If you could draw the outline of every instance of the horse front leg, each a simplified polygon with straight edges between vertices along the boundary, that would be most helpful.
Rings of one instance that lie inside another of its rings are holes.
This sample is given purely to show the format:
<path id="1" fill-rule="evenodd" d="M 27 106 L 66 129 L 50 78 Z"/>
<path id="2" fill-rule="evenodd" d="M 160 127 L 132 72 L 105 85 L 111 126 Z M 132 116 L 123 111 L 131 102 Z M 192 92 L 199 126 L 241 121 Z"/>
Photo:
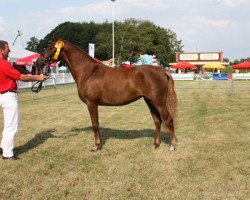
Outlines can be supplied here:
<path id="1" fill-rule="evenodd" d="M 162 121 L 161 118 L 157 117 L 159 116 L 154 113 L 152 111 L 151 114 L 155 124 L 155 131 L 154 144 L 155 148 L 158 148 L 160 145 L 160 139 L 161 125 Z"/>
<path id="2" fill-rule="evenodd" d="M 93 103 L 88 103 L 87 106 L 90 114 L 92 125 L 92 129 L 94 133 L 95 140 L 95 144 L 91 150 L 92 151 L 96 151 L 102 147 L 101 143 L 101 139 L 99 130 L 99 126 L 98 109 L 98 105 Z"/>
<path id="3" fill-rule="evenodd" d="M 160 115 L 156 108 L 148 99 L 144 98 L 144 99 L 148 106 L 150 110 L 151 115 L 154 121 L 155 127 L 155 132 L 154 143 L 153 143 L 156 149 L 157 148 L 160 146 L 160 138 L 161 126 L 162 120 Z"/>

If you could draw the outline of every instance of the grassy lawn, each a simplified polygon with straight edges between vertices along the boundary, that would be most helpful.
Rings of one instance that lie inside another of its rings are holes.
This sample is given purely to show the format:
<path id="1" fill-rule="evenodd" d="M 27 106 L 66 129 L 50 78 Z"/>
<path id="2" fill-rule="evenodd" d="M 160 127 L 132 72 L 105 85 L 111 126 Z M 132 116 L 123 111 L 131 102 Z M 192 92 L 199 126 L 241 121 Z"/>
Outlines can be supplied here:
<path id="1" fill-rule="evenodd" d="M 19 95 L 21 122 L 20 129 L 15 138 L 15 151 L 22 160 L 17 162 L 0 160 L 0 199 L 17 200 L 71 199 L 105 200 L 112 199 L 117 200 L 140 199 L 211 200 L 219 199 L 228 200 L 241 200 L 250 199 L 250 87 L 250 81 L 239 81 L 234 83 L 237 87 L 234 96 L 230 96 L 230 90 L 223 87 L 230 87 L 230 82 L 211 82 L 207 83 L 191 81 L 179 81 L 175 83 L 178 99 L 178 127 L 176 133 L 178 140 L 177 150 L 173 152 L 169 151 L 167 130 L 163 129 L 161 136 L 161 146 L 157 149 L 153 149 L 154 124 L 148 109 L 143 99 L 126 106 L 118 107 L 99 107 L 99 113 L 102 139 L 104 144 L 102 150 L 95 153 L 89 151 L 94 143 L 90 120 L 86 105 L 80 101 L 74 84 L 58 86 L 56 91 L 52 88 L 47 88 L 34 96 L 33 101 L 31 91 L 22 91 Z M 3 116 L 1 112 L 0 117 L 0 130 L 3 128 Z"/>

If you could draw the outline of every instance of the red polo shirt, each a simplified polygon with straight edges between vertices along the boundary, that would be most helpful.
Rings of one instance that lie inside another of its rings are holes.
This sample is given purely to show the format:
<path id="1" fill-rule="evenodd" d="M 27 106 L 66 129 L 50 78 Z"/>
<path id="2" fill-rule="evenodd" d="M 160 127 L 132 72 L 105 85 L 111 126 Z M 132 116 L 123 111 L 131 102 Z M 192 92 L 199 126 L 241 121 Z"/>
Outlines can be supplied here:
<path id="1" fill-rule="evenodd" d="M 21 75 L 21 73 L 12 66 L 9 62 L 2 58 L 0 58 L 0 92 L 3 92 L 9 90 L 17 90 L 17 86 L 16 81 L 20 79 Z"/>

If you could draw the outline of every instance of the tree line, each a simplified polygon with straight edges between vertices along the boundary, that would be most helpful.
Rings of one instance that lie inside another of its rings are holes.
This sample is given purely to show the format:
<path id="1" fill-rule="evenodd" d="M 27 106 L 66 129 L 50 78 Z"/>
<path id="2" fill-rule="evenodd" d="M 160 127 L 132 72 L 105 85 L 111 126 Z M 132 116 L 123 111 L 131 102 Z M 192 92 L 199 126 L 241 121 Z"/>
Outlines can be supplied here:
<path id="1" fill-rule="evenodd" d="M 132 18 L 124 20 L 123 22 L 115 21 L 115 57 L 116 65 L 120 65 L 123 61 L 129 61 L 134 62 L 138 60 L 140 54 L 156 55 L 162 66 L 168 65 L 168 63 L 175 62 L 175 52 L 183 52 L 182 49 L 183 48 L 182 41 L 178 39 L 176 33 L 169 29 L 160 27 L 147 20 L 140 20 Z M 64 22 L 56 27 L 42 39 L 39 39 L 35 37 L 31 37 L 27 44 L 26 49 L 32 51 L 40 53 L 54 40 L 53 37 L 54 34 L 60 38 L 69 41 L 88 53 L 88 43 L 95 43 L 95 57 L 101 60 L 109 60 L 112 56 L 112 23 L 106 22 L 101 23 L 89 22 Z M 229 62 L 230 67 L 246 60 L 250 62 L 250 57 L 235 60 L 230 62 L 228 58 L 224 58 L 224 62 Z"/>
<path id="2" fill-rule="evenodd" d="M 120 65 L 123 61 L 129 61 L 133 62 L 137 61 L 140 54 L 147 54 L 151 55 L 155 54 L 162 65 L 164 66 L 171 62 L 175 62 L 175 52 L 182 52 L 183 44 L 182 46 L 182 41 L 177 39 L 177 35 L 169 29 L 160 27 L 147 20 L 128 19 L 122 22 L 115 21 L 114 26 L 115 24 L 115 57 L 116 65 Z M 55 35 L 74 44 L 84 51 L 88 52 L 88 43 L 95 43 L 95 57 L 101 60 L 108 60 L 112 58 L 112 23 L 106 22 L 101 23 L 89 22 L 64 22 L 56 27 L 42 39 L 39 39 L 35 37 L 31 37 L 27 44 L 26 49 L 32 51 L 40 53 L 54 40 L 52 35 Z"/>

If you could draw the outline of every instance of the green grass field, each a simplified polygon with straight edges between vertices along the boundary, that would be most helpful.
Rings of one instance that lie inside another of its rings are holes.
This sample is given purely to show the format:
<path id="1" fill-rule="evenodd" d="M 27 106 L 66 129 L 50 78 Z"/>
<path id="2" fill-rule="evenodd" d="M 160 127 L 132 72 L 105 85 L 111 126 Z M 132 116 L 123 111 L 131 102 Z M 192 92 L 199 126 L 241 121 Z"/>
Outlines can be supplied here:
<path id="1" fill-rule="evenodd" d="M 89 151 L 94 143 L 90 120 L 86 105 L 79 100 L 74 84 L 57 87 L 56 96 L 53 88 L 47 88 L 34 96 L 34 101 L 30 91 L 22 91 L 19 95 L 21 122 L 21 127 L 15 138 L 15 152 L 23 160 L 17 161 L 5 161 L 0 158 L 0 199 L 17 200 L 43 200 L 47 199 L 56 200 L 66 199 L 107 200 L 147 199 L 164 200 L 172 199 L 177 200 L 216 200 L 250 200 L 250 81 L 235 81 L 237 88 L 233 97 L 230 90 L 222 87 L 230 87 L 230 82 L 211 82 L 207 83 L 190 81 L 179 81 L 175 83 L 178 99 L 178 127 L 176 131 L 178 142 L 177 150 L 173 152 L 169 151 L 167 130 L 163 129 L 161 136 L 161 146 L 157 149 L 153 149 L 154 124 L 146 104 L 141 100 L 129 105 L 120 107 L 99 107 L 100 124 L 103 143 L 103 149 L 94 153 Z M 0 117 L 0 130 L 3 126 L 3 116 L 1 112 Z M 201 89 L 211 87 L 211 89 Z"/>

